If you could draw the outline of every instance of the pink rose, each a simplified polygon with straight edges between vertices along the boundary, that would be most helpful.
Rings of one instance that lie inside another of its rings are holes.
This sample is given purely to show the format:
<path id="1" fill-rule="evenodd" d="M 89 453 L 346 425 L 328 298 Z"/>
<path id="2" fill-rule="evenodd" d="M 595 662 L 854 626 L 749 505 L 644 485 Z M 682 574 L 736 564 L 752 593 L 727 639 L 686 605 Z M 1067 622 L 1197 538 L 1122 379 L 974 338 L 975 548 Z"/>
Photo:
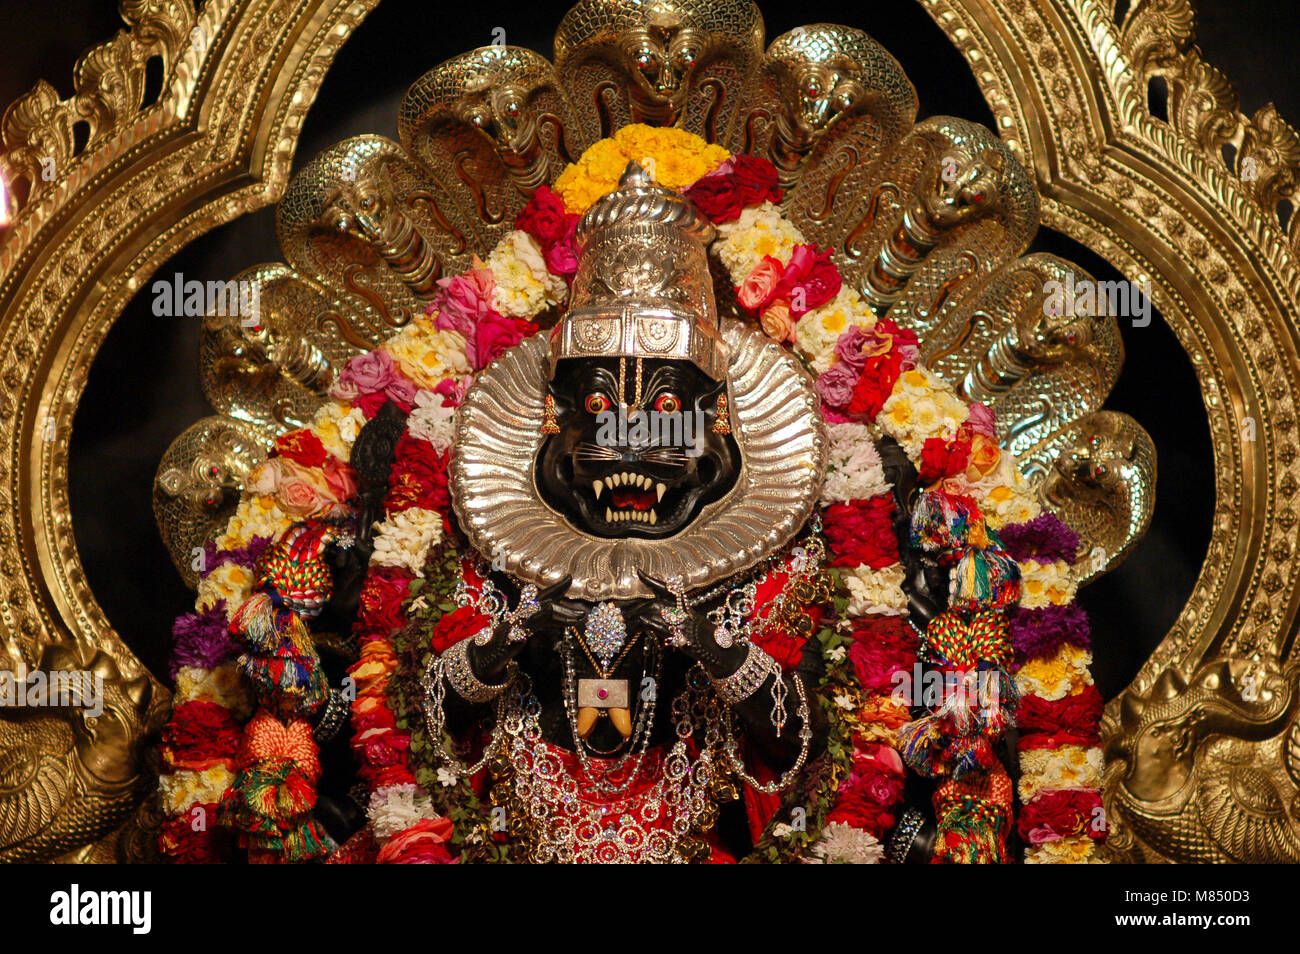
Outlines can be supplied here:
<path id="1" fill-rule="evenodd" d="M 434 302 L 436 310 L 435 327 L 439 330 L 455 330 L 469 338 L 477 324 L 489 315 L 496 314 L 491 307 L 496 283 L 491 271 L 486 268 L 477 268 L 456 276 L 437 280 L 440 291 Z"/>
<path id="2" fill-rule="evenodd" d="M 507 318 L 492 313 L 490 317 L 485 318 L 477 327 L 472 345 L 472 355 L 475 369 L 479 370 L 486 366 L 503 352 L 536 331 L 536 327 L 533 323 L 519 319 Z"/>
<path id="3" fill-rule="evenodd" d="M 473 379 L 470 375 L 461 377 L 449 377 L 444 379 L 435 386 L 434 392 L 444 398 L 444 404 L 449 406 L 458 407 L 462 404 L 466 393 Z"/>
<path id="4" fill-rule="evenodd" d="M 969 405 L 969 415 L 964 425 L 975 433 L 981 434 L 991 439 L 996 438 L 994 415 L 990 408 L 983 404 L 976 402 Z"/>
<path id="5" fill-rule="evenodd" d="M 799 244 L 795 248 L 774 293 L 776 297 L 790 301 L 792 318 L 796 321 L 804 314 L 832 300 L 840 291 L 842 281 L 837 269 L 830 259 L 830 251 L 819 251 L 815 245 Z"/>
<path id="6" fill-rule="evenodd" d="M 315 515 L 330 506 L 332 502 L 312 481 L 285 468 L 278 487 L 277 498 L 287 513 L 294 516 L 305 518 Z"/>
<path id="7" fill-rule="evenodd" d="M 560 276 L 570 276 L 576 273 L 578 262 L 576 246 L 576 227 L 580 217 L 574 215 L 566 233 L 556 242 L 544 251 L 547 268 L 553 273 Z"/>
<path id="8" fill-rule="evenodd" d="M 377 349 L 353 357 L 340 373 L 330 392 L 331 396 L 342 401 L 353 402 L 359 395 L 372 393 L 384 390 L 396 375 L 396 369 L 392 357 L 385 351 Z"/>
<path id="9" fill-rule="evenodd" d="M 344 502 L 352 498 L 357 491 L 357 486 L 354 472 L 351 466 L 341 462 L 331 455 L 326 458 L 320 468 L 326 487 L 336 502 Z"/>
<path id="10" fill-rule="evenodd" d="M 737 297 L 740 304 L 750 311 L 760 311 L 772 301 L 774 292 L 781 279 L 784 269 L 780 261 L 771 256 L 766 256 L 754 266 L 749 275 L 737 289 Z"/>
<path id="11" fill-rule="evenodd" d="M 842 359 L 815 380 L 815 387 L 825 404 L 832 408 L 845 408 L 852 398 L 855 385 L 861 373 L 860 367 L 855 369 L 850 361 Z"/>
<path id="12" fill-rule="evenodd" d="M 403 411 L 409 412 L 415 403 L 415 396 L 418 390 L 417 386 L 403 375 L 395 373 L 392 379 L 385 388 L 385 393 L 389 399 L 400 405 Z"/>

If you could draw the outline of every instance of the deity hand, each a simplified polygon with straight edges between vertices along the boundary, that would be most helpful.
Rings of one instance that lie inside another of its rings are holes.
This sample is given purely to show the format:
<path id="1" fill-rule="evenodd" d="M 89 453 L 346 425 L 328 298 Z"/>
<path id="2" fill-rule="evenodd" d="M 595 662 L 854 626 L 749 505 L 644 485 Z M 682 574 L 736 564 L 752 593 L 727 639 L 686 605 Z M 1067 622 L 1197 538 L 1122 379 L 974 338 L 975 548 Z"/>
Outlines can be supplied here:
<path id="1" fill-rule="evenodd" d="M 703 607 L 681 607 L 683 603 L 666 583 L 639 571 L 640 579 L 655 595 L 629 617 L 663 638 L 667 644 L 678 649 L 701 664 L 715 684 L 725 682 L 750 661 L 751 645 L 744 640 L 736 640 L 724 648 L 715 637 L 715 627 Z M 796 699 L 795 674 L 782 672 L 773 660 L 769 675 L 758 682 L 744 699 L 732 703 L 732 708 L 747 726 L 747 735 L 772 768 L 781 770 L 808 756 L 809 749 L 801 756 L 800 721 L 796 714 L 789 712 L 788 723 L 779 728 L 774 721 L 773 701 L 777 694 L 788 699 Z M 809 715 L 814 741 L 812 750 L 819 750 L 824 734 L 824 718 L 819 707 L 813 707 Z"/>
<path id="2" fill-rule="evenodd" d="M 541 633 L 555 634 L 585 618 L 590 607 L 582 602 L 563 598 L 562 594 L 568 589 L 572 579 L 568 575 L 554 585 L 538 591 L 530 602 L 526 590 L 513 594 L 517 607 L 493 626 L 490 636 L 480 643 L 480 637 L 473 637 L 468 654 L 475 676 L 488 683 L 498 683 L 509 663 L 518 656 L 531 637 Z M 528 609 L 531 603 L 537 604 L 535 609 Z"/>
<path id="3" fill-rule="evenodd" d="M 724 649 L 713 639 L 713 627 L 702 608 L 681 604 L 668 584 L 638 570 L 638 575 L 642 581 L 655 594 L 652 598 L 640 601 L 627 611 L 629 625 L 638 624 L 661 638 L 665 645 L 678 649 L 702 665 L 708 674 L 715 679 L 724 678 L 737 670 L 746 661 L 747 647 L 738 642 Z"/>

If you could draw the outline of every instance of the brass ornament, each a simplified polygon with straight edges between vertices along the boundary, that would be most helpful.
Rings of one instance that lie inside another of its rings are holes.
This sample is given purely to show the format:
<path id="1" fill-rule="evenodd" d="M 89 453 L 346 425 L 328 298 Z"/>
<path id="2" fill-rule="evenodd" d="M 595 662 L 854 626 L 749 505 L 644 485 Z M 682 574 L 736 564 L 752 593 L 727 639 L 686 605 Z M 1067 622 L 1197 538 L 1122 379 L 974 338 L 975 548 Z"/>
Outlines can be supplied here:
<path id="1" fill-rule="evenodd" d="M 507 123 L 512 99 L 486 103 L 472 81 L 429 96 L 429 147 L 360 136 L 301 171 L 280 213 L 286 265 L 266 267 L 265 282 L 284 291 L 261 332 L 213 319 L 204 332 L 204 387 L 221 416 L 251 426 L 263 441 L 302 420 L 343 360 L 399 327 L 425 300 L 433 274 L 462 268 L 505 230 L 544 160 L 547 169 L 628 121 L 672 122 L 722 144 L 780 158 L 790 217 L 810 240 L 833 248 L 843 275 L 926 342 L 928 362 L 971 396 L 983 393 L 1004 425 L 1042 386 L 1058 397 L 1044 419 L 1019 433 L 1026 471 L 1063 515 L 1100 498 L 1110 521 L 1082 527 L 1109 568 L 1133 545 L 1149 511 L 1154 472 L 1138 425 L 1100 410 L 1120 355 L 1106 319 L 1071 328 L 1012 305 L 1020 279 L 1065 266 L 1022 255 L 1039 221 L 1091 247 L 1132 281 L 1150 280 L 1156 305 L 1187 351 L 1201 383 L 1220 482 L 1204 570 L 1178 620 L 1126 692 L 1108 706 L 1106 803 L 1112 855 L 1133 860 L 1294 860 L 1297 840 L 1296 569 L 1296 382 L 1300 373 L 1291 317 L 1300 312 L 1300 219 L 1280 220 L 1279 203 L 1298 199 L 1300 138 L 1271 106 L 1244 116 L 1231 85 L 1193 46 L 1194 10 L 1189 0 L 1133 0 L 1119 24 L 1108 0 L 919 0 L 966 57 L 994 115 L 996 134 L 942 116 L 914 126 L 915 99 L 892 58 L 877 56 L 848 28 L 807 28 L 813 37 L 763 50 L 761 17 L 749 2 L 590 0 L 566 15 L 557 38 L 554 103 L 523 106 L 538 127 Z M 2 665 L 36 664 L 46 646 L 69 644 L 87 662 L 102 650 L 129 681 L 144 673 L 95 602 L 79 565 L 67 501 L 67 433 L 97 347 L 125 304 L 186 241 L 284 194 L 299 128 L 336 50 L 375 0 L 256 0 L 248 4 L 130 3 L 121 6 L 129 28 L 79 60 L 71 98 L 42 82 L 5 112 L 0 159 L 9 223 L 0 234 L 0 535 Z M 34 835 L 0 815 L 0 843 L 81 860 L 104 857 L 106 835 L 72 802 L 70 834 L 51 822 Z M 0 756 L 34 765 L 43 744 L 4 728 Z M 91 776 L 85 785 L 109 799 L 118 825 L 138 798 Z M 501 88 L 533 89 L 528 55 L 502 65 Z M 1145 97 L 1153 76 L 1169 86 L 1168 122 L 1154 118 Z M 162 58 L 164 85 L 157 102 L 143 102 L 146 61 Z M 171 551 L 195 538 L 217 517 L 191 509 Z M 112 749 L 118 780 L 135 772 L 128 747 Z M 206 437 L 164 463 L 185 473 Z M 132 741 L 155 719 L 123 722 Z M 74 123 L 88 122 L 87 143 L 75 149 Z M 1095 459 L 1108 462 L 1101 479 L 1085 479 Z M 520 418 L 536 432 L 541 404 Z M 151 712 L 166 699 L 155 682 Z M 820 45 L 832 35 L 846 56 Z"/>

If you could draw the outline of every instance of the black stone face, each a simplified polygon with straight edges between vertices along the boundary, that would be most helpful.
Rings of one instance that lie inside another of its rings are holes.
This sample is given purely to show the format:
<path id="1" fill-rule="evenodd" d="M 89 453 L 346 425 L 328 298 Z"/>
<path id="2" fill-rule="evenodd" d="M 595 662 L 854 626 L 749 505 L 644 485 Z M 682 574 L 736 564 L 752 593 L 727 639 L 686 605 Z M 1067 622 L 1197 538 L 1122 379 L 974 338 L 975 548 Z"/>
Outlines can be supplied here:
<path id="1" fill-rule="evenodd" d="M 623 391 L 620 395 L 620 358 L 561 360 L 551 387 L 561 431 L 545 439 L 537 460 L 537 482 L 543 498 L 582 531 L 607 538 L 668 538 L 686 527 L 706 505 L 728 493 L 741 470 L 739 449 L 732 436 L 714 433 L 718 396 L 724 393 L 726 382 L 714 382 L 688 361 L 642 359 L 640 401 L 636 401 L 636 359 L 623 359 Z"/>

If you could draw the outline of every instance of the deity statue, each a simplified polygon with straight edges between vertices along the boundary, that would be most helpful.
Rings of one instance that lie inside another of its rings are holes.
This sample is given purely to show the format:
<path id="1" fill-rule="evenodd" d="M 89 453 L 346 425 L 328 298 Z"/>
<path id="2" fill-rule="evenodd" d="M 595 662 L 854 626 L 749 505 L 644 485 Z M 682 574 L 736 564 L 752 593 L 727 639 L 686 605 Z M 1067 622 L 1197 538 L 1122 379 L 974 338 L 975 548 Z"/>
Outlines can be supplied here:
<path id="1" fill-rule="evenodd" d="M 915 94 L 895 61 L 864 34 L 824 24 L 776 43 L 760 65 L 757 9 L 737 4 L 625 4 L 565 19 L 554 68 L 527 50 L 477 51 L 431 70 L 402 104 L 402 146 L 371 135 L 332 146 L 290 183 L 279 217 L 288 265 L 258 266 L 267 286 L 258 323 L 208 320 L 215 418 L 177 440 L 159 472 L 159 506 L 174 559 L 193 568 L 197 610 L 176 622 L 176 708 L 161 742 L 162 853 L 178 860 L 281 862 L 984 862 L 1094 860 L 1100 843 L 1100 696 L 1090 678 L 1087 619 L 1073 601 L 1080 579 L 1111 567 L 1146 529 L 1154 458 L 1136 422 L 1099 409 L 1123 356 L 1110 314 L 1073 326 L 1041 308 L 1041 282 L 1074 271 L 1052 255 L 1021 256 L 1038 217 L 1032 178 L 996 136 L 968 122 L 939 116 L 914 124 Z M 809 76 L 830 70 L 853 95 L 837 120 L 793 126 Z M 1097 480 L 1071 452 L 1105 423 L 1134 450 Z M 582 130 L 571 106 L 589 86 L 606 108 L 596 129 Z M 1055 784 L 1068 760 L 1075 784 Z"/>

